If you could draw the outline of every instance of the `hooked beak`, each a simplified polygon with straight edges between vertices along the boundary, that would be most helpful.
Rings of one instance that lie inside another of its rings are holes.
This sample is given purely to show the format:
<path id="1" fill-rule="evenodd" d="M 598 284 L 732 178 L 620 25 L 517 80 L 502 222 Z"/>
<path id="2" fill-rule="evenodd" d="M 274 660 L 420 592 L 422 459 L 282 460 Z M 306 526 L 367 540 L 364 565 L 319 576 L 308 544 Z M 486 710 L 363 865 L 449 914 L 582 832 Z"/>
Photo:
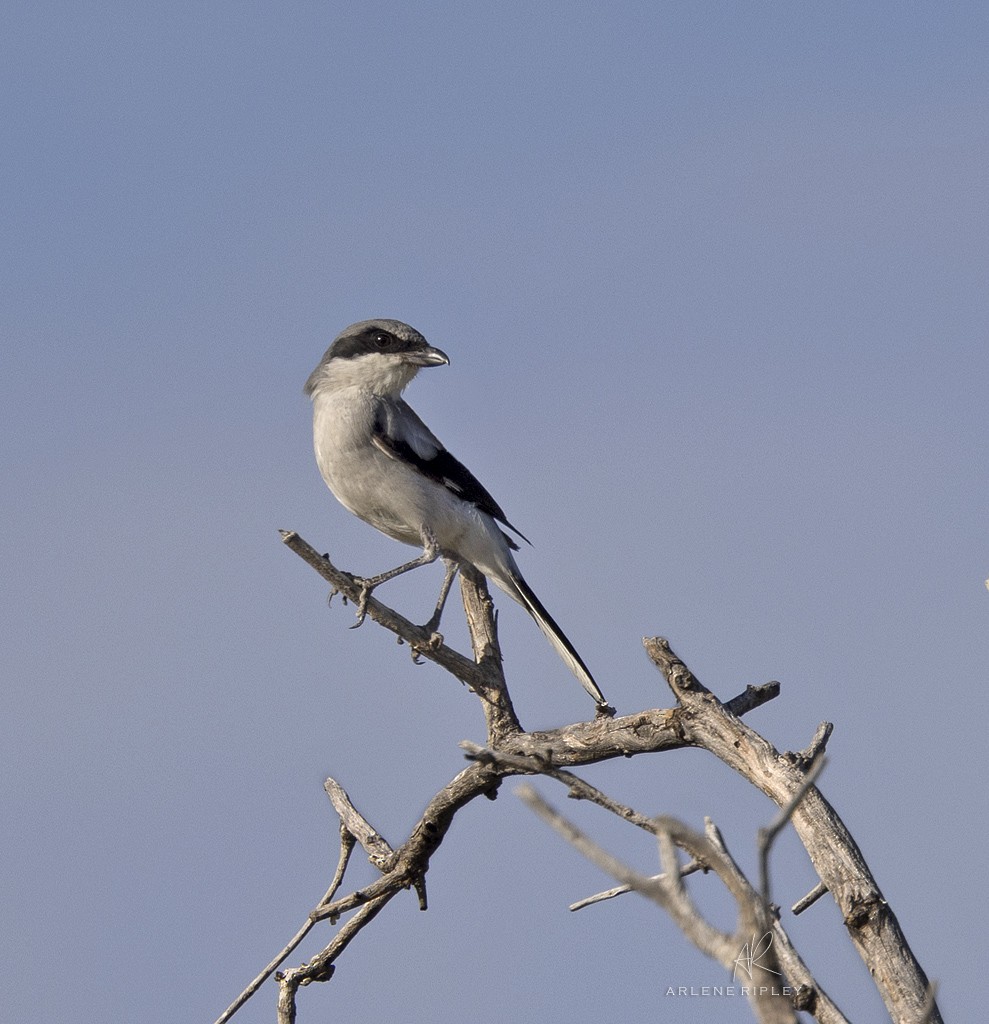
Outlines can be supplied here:
<path id="1" fill-rule="evenodd" d="M 405 357 L 405 361 L 414 365 L 424 367 L 444 365 L 448 365 L 450 361 L 448 356 L 442 351 L 437 348 L 429 346 L 421 350 L 407 353 Z"/>

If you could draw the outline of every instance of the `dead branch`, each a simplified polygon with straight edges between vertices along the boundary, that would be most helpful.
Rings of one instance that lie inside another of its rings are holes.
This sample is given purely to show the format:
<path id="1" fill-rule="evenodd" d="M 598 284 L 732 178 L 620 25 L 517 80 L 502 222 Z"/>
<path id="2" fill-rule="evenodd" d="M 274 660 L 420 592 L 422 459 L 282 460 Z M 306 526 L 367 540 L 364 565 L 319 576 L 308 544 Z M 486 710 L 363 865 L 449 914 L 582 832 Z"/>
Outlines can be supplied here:
<path id="1" fill-rule="evenodd" d="M 822 754 L 808 767 L 806 775 L 800 786 L 770 825 L 760 829 L 758 836 L 758 847 L 760 871 L 760 889 L 764 903 L 768 906 L 770 902 L 769 857 L 772 846 L 780 833 L 792 819 L 793 814 L 826 765 L 826 759 Z"/>
<path id="2" fill-rule="evenodd" d="M 658 841 L 664 873 L 657 878 L 650 878 L 635 871 L 596 844 L 539 796 L 531 786 L 522 786 L 518 791 L 520 799 L 593 863 L 612 876 L 658 904 L 667 912 L 687 938 L 700 950 L 730 970 L 737 966 L 742 948 L 748 948 L 753 936 L 764 936 L 771 927 L 761 900 L 735 870 L 726 865 L 724 855 L 710 839 L 671 818 L 653 818 L 652 829 Z M 675 847 L 683 849 L 716 873 L 734 897 L 738 908 L 738 925 L 735 933 L 729 935 L 712 926 L 698 910 L 681 878 Z M 782 976 L 773 946 L 769 944 L 751 956 L 752 984 L 744 988 L 757 1019 L 765 1024 L 797 1024 L 788 986 L 779 983 Z"/>
<path id="3" fill-rule="evenodd" d="M 310 915 L 289 942 L 246 988 L 218 1019 L 216 1024 L 226 1024 L 242 1005 L 262 986 L 301 943 L 316 923 Z M 328 889 L 317 905 L 322 906 L 331 901 L 342 882 L 356 839 L 345 820 L 344 815 L 340 813 L 340 850 L 337 867 Z M 331 782 L 336 786 L 332 779 L 327 779 L 327 788 Z"/>
<path id="4" fill-rule="evenodd" d="M 851 940 L 869 969 L 892 1018 L 898 1024 L 915 1024 L 925 1011 L 929 989 L 929 980 L 910 949 L 896 918 L 875 881 L 861 853 L 841 819 L 816 787 L 810 786 L 792 816 L 793 825 L 820 878 L 840 907 Z M 699 682 L 664 639 L 656 637 L 644 641 L 648 655 L 663 673 L 679 702 L 683 732 L 687 741 L 712 753 L 784 808 L 805 783 L 801 756 L 780 754 L 768 741 L 747 726 Z M 942 1021 L 935 1005 L 927 1015 L 931 1024 Z"/>
<path id="5" fill-rule="evenodd" d="M 773 915 L 772 924 L 774 949 L 780 965 L 794 992 L 793 999 L 795 1008 L 810 1013 L 822 1024 L 848 1024 L 848 1021 L 814 977 L 793 946 L 788 934 L 777 916 Z M 757 895 L 730 853 L 717 826 L 709 818 L 705 820 L 705 834 L 723 856 L 725 869 L 735 875 L 739 889 L 747 894 L 746 899 L 756 899 Z M 769 903 L 766 891 L 762 890 L 757 897 L 762 899 L 764 906 Z"/>
<path id="6" fill-rule="evenodd" d="M 474 657 L 467 657 L 372 597 L 367 603 L 367 615 L 410 647 L 415 660 L 425 658 L 441 666 L 479 698 L 487 729 L 487 747 L 473 750 L 474 761 L 432 797 L 406 841 L 394 851 L 357 810 L 343 789 L 331 779 L 325 788 L 340 819 L 341 853 L 333 884 L 285 949 L 219 1020 L 226 1022 L 317 922 L 346 919 L 321 952 L 301 966 L 279 973 L 278 1021 L 294 1021 L 298 988 L 330 978 L 344 949 L 398 892 L 414 887 L 425 910 L 425 878 L 433 851 L 442 843 L 459 809 L 479 796 L 494 798 L 503 777 L 544 773 L 565 783 L 573 796 L 592 800 L 642 828 L 649 820 L 609 799 L 570 774 L 568 769 L 611 759 L 694 746 L 706 748 L 788 810 L 824 886 L 835 894 L 852 938 L 872 971 L 896 1022 L 941 1021 L 923 973 L 914 960 L 894 918 L 845 828 L 807 776 L 806 769 L 825 747 L 831 727 L 824 722 L 806 752 L 781 754 L 739 718 L 779 694 L 778 682 L 750 688 L 724 704 L 703 687 L 661 639 L 646 640 L 647 653 L 665 674 L 678 703 L 673 709 L 654 708 L 611 719 L 604 717 L 537 732 L 524 732 L 514 710 L 503 674 L 493 607 L 482 576 L 462 572 L 461 587 Z M 664 874 L 651 878 L 616 878 L 641 891 L 663 892 L 686 932 L 689 901 L 682 879 L 694 866 L 715 870 L 741 907 L 752 889 L 737 870 L 719 837 L 700 836 L 674 822 L 650 823 L 662 851 Z M 295 533 L 282 531 L 283 540 L 344 598 L 356 604 L 361 592 L 353 576 L 339 570 Z M 836 1024 L 843 1020 L 781 937 L 777 946 L 789 978 L 799 978 L 819 1021 Z M 381 873 L 377 881 L 337 897 L 353 847 L 358 841 Z M 793 1020 L 786 1001 L 774 999 L 775 1008 L 753 1007 L 765 1019 Z M 766 921 L 766 903 L 759 898 L 754 924 L 767 923 L 775 936 L 778 922 Z M 685 850 L 695 859 L 684 867 L 677 862 L 674 846 Z M 705 937 L 717 948 L 719 940 L 713 932 Z"/>
<path id="7" fill-rule="evenodd" d="M 692 847 L 677 843 L 693 855 L 682 868 L 667 850 L 663 860 L 664 866 L 672 864 L 674 870 L 653 876 L 643 876 L 623 865 L 624 874 L 615 872 L 616 859 L 606 854 L 601 860 L 587 852 L 595 845 L 581 837 L 579 831 L 538 798 L 525 798 L 530 805 L 539 804 L 541 814 L 582 851 L 616 878 L 624 882 L 619 888 L 609 891 L 608 897 L 639 890 L 668 909 L 666 901 L 655 894 L 667 892 L 678 910 L 673 919 L 697 947 L 729 968 L 738 962 L 740 950 L 750 937 L 773 932 L 776 952 L 788 982 L 795 1007 L 811 1013 L 823 1024 L 848 1024 L 845 1018 L 805 966 L 772 910 L 766 885 L 759 893 L 751 886 L 729 853 L 720 833 L 710 820 L 706 821 L 706 840 L 711 843 L 718 860 L 707 859 L 696 843 Z M 739 907 L 740 918 L 750 929 L 729 937 L 702 928 L 702 919 L 682 885 L 682 879 L 697 870 L 713 871 L 725 880 Z M 539 773 L 566 785 L 569 798 L 591 801 L 623 820 L 658 837 L 690 833 L 685 826 L 668 827 L 668 819 L 649 818 L 616 801 L 571 772 L 545 768 Z M 803 789 L 760 835 L 760 847 L 767 857 L 773 841 L 791 816 L 803 794 L 823 767 L 823 758 Z M 471 759 L 524 771 L 525 759 L 465 742 L 460 743 Z M 781 1012 L 777 1007 L 759 1010 L 762 1019 L 772 1019 Z M 570 907 L 576 909 L 600 899 L 592 898 Z M 761 965 L 773 970 L 765 955 L 759 958 Z M 734 956 L 727 964 L 724 960 L 734 949 Z"/>

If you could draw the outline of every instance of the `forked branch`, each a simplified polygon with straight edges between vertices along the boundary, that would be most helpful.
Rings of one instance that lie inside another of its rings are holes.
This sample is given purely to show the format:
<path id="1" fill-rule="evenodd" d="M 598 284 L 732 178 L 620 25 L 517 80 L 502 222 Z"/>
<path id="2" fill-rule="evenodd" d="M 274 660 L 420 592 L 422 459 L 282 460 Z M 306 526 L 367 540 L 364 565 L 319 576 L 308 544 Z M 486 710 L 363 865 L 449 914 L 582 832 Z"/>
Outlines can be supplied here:
<path id="1" fill-rule="evenodd" d="M 697 866 L 715 871 L 739 902 L 741 926 L 771 927 L 779 962 L 789 979 L 814 997 L 815 1007 L 803 1006 L 825 1024 L 839 1024 L 844 1020 L 812 979 L 775 920 L 765 921 L 766 901 L 757 897 L 755 919 L 744 917 L 742 904 L 756 892 L 736 868 L 713 825 L 704 837 L 664 818 L 660 824 L 616 803 L 572 774 L 570 769 L 618 757 L 629 757 L 692 746 L 708 749 L 787 811 L 824 884 L 837 900 L 852 938 L 872 972 L 895 1022 L 941 1021 L 926 980 L 852 839 L 806 773 L 825 745 L 831 728 L 823 725 L 807 751 L 782 755 L 739 719 L 779 694 L 778 682 L 750 688 L 724 704 L 708 692 L 659 637 L 645 641 L 648 654 L 666 677 L 678 703 L 672 708 L 653 708 L 614 718 L 599 717 L 549 730 L 526 732 L 517 718 L 504 676 L 493 608 L 483 577 L 469 571 L 461 573 L 461 588 L 471 639 L 472 657 L 464 655 L 371 596 L 365 614 L 410 647 L 414 660 L 427 659 L 441 666 L 479 698 L 486 725 L 486 747 L 469 746 L 470 763 L 433 797 L 404 843 L 394 851 L 360 813 L 341 786 L 330 778 L 325 787 L 340 820 L 340 856 L 332 884 L 292 940 L 217 1021 L 224 1024 L 284 961 L 319 921 L 339 926 L 321 952 L 301 966 L 279 972 L 278 1020 L 284 1024 L 295 1020 L 297 990 L 315 981 L 329 980 L 345 948 L 401 890 L 416 888 L 421 909 L 426 908 L 425 879 L 434 850 L 443 842 L 458 811 L 479 796 L 494 798 L 503 779 L 514 775 L 547 775 L 567 785 L 572 795 L 590 799 L 655 834 L 662 850 L 663 875 L 649 879 L 615 874 L 624 884 L 649 894 L 661 892 L 685 926 L 688 901 L 682 878 Z M 359 603 L 361 586 L 294 533 L 282 531 L 283 541 L 349 602 Z M 372 883 L 339 895 L 353 848 L 359 843 L 381 875 Z M 776 998 L 763 1019 L 792 1021 L 792 1006 Z M 677 846 L 693 858 L 681 867 L 674 853 Z M 706 936 L 725 955 L 724 936 Z"/>

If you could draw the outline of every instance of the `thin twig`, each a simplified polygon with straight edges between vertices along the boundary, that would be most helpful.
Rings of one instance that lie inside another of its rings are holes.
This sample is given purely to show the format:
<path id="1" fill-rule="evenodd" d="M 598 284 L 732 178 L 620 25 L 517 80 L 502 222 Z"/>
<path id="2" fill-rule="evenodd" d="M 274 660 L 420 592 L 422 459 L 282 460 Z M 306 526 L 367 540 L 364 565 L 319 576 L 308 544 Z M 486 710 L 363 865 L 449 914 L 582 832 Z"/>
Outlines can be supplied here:
<path id="1" fill-rule="evenodd" d="M 478 679 L 479 667 L 472 661 L 443 643 L 434 643 L 434 636 L 371 596 L 367 602 L 367 617 L 398 636 L 422 656 L 444 667 L 458 679 L 470 685 Z M 318 552 L 295 532 L 281 530 L 280 534 L 285 545 L 297 554 L 337 591 L 341 593 L 356 606 L 360 599 L 361 589 L 353 576 L 336 568 L 329 559 Z"/>
<path id="2" fill-rule="evenodd" d="M 382 870 L 394 856 L 394 851 L 384 838 L 373 828 L 367 820 L 356 808 L 343 788 L 331 776 L 324 781 L 324 789 L 341 821 L 351 836 L 359 842 L 367 854 L 371 863 Z"/>
<path id="3" fill-rule="evenodd" d="M 627 885 L 619 885 L 574 902 L 568 906 L 568 910 L 575 911 L 633 892 L 632 887 Z M 706 866 L 695 860 L 691 860 L 680 868 L 680 877 L 686 877 L 696 872 L 706 870 Z M 647 876 L 650 881 L 662 881 L 666 875 L 662 873 L 657 875 Z"/>
<path id="4" fill-rule="evenodd" d="M 215 1024 L 226 1024 L 234 1015 L 273 974 L 306 937 L 316 922 L 311 915 L 296 933 L 276 956 L 243 991 L 217 1020 Z M 355 843 L 354 837 L 341 820 L 340 829 L 340 851 L 337 867 L 330 885 L 326 892 L 317 904 L 317 908 L 329 903 L 342 881 Z"/>
<path id="5" fill-rule="evenodd" d="M 396 894 L 396 891 L 391 891 L 366 903 L 341 927 L 332 940 L 323 950 L 304 965 L 282 973 L 279 977 L 280 983 L 297 986 L 308 984 L 312 982 L 329 980 L 335 969 L 334 963 L 353 939 L 380 911 Z"/>
<path id="6" fill-rule="evenodd" d="M 819 724 L 811 741 L 807 748 L 795 755 L 797 762 L 803 767 L 809 767 L 825 750 L 834 728 L 831 722 L 824 721 Z"/>
<path id="7" fill-rule="evenodd" d="M 824 895 L 828 892 L 828 888 L 823 882 L 819 882 L 815 887 L 791 907 L 791 911 L 795 916 L 801 914 L 820 899 Z"/>
<path id="8" fill-rule="evenodd" d="M 735 873 L 725 869 L 718 850 L 710 840 L 673 819 L 664 817 L 653 819 L 653 827 L 660 849 L 664 875 L 662 880 L 643 876 L 599 846 L 571 822 L 542 799 L 530 785 L 518 788 L 518 796 L 538 815 L 595 865 L 659 904 L 696 947 L 729 969 L 738 961 L 741 949 L 750 935 L 757 934 L 761 902 L 750 897 L 751 887 L 738 881 Z M 738 929 L 732 936 L 722 932 L 709 923 L 698 911 L 682 881 L 675 847 L 679 847 L 711 866 L 735 898 L 739 910 Z M 770 983 L 746 986 L 752 1009 L 764 1024 L 798 1024 L 788 997 Z M 761 952 L 754 966 L 767 972 L 767 977 L 777 973 L 775 954 L 771 947 Z"/>
<path id="9" fill-rule="evenodd" d="M 827 762 L 824 754 L 820 754 L 808 770 L 802 784 L 793 795 L 790 800 L 779 812 L 769 826 L 761 827 L 758 832 L 757 847 L 759 856 L 760 888 L 764 905 L 768 908 L 770 904 L 769 857 L 772 846 L 780 833 L 791 820 L 796 810 L 823 770 Z"/>
<path id="10" fill-rule="evenodd" d="M 725 709 L 737 717 L 742 717 L 749 712 L 778 697 L 781 691 L 781 684 L 777 681 L 771 681 L 757 686 L 749 685 L 742 693 L 724 703 Z"/>
<path id="11" fill-rule="evenodd" d="M 796 1009 L 808 1011 L 822 1024 L 849 1024 L 847 1019 L 813 976 L 797 952 L 780 920 L 774 917 L 770 923 L 776 957 L 787 980 L 794 991 L 794 1002 Z M 722 855 L 724 867 L 734 875 L 738 886 L 748 893 L 748 900 L 764 903 L 731 854 L 720 831 L 711 818 L 705 818 L 705 834 Z"/>

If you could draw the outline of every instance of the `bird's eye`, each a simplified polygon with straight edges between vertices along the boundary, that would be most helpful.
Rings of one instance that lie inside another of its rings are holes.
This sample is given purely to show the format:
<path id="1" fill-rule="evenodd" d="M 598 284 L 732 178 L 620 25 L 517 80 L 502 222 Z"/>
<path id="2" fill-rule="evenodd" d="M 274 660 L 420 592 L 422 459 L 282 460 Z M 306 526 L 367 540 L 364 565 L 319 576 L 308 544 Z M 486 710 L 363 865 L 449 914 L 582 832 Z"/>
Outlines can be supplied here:
<path id="1" fill-rule="evenodd" d="M 393 336 L 387 333 L 381 332 L 374 335 L 372 340 L 375 346 L 380 349 L 387 349 L 393 344 L 394 340 Z"/>

